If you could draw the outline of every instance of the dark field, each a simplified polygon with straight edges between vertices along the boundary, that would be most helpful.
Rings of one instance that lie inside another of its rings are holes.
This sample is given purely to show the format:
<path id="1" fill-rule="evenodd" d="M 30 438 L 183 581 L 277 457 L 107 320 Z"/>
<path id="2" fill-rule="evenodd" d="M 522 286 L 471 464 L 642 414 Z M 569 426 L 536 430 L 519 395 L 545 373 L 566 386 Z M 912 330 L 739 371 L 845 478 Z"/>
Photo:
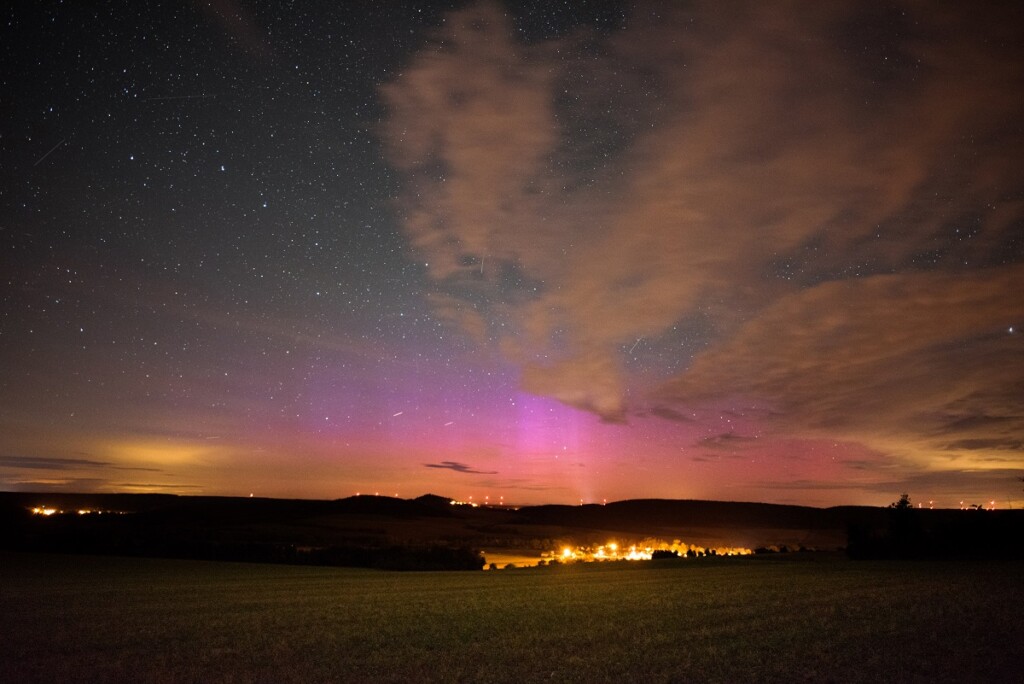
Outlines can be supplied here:
<path id="1" fill-rule="evenodd" d="M 4 681 L 592 681 L 1022 681 L 1020 646 L 1024 641 L 1021 562 L 859 562 L 815 554 L 767 557 L 585 565 L 470 573 L 395 573 L 365 570 L 149 559 L 0 553 L 0 672 Z"/>

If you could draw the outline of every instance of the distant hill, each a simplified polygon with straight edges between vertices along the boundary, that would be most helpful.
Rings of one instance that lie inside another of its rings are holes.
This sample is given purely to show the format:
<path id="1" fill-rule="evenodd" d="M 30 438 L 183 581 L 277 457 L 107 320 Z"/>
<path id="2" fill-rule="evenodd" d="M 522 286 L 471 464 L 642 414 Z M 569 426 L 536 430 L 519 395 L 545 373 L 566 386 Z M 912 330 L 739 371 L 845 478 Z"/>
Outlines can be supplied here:
<path id="1" fill-rule="evenodd" d="M 827 509 L 759 503 L 688 500 L 643 499 L 582 506 L 546 505 L 517 508 L 453 506 L 450 498 L 429 493 L 414 499 L 364 495 L 331 500 L 320 500 L 126 494 L 0 493 L 0 506 L 10 515 L 21 515 L 30 507 L 46 504 L 69 512 L 81 509 L 123 511 L 133 514 L 131 523 L 122 520 L 122 527 L 172 530 L 182 536 L 259 539 L 262 532 L 267 539 L 305 544 L 322 544 L 357 538 L 364 540 L 458 540 L 518 544 L 517 538 L 591 536 L 606 532 L 617 532 L 641 537 L 663 535 L 695 537 L 698 542 L 718 541 L 736 544 L 770 544 L 799 542 L 813 535 L 835 546 L 850 523 L 872 525 L 884 515 L 884 509 L 849 507 Z"/>
<path id="2" fill-rule="evenodd" d="M 858 517 L 869 515 L 868 511 L 881 510 L 858 507 L 847 507 L 840 509 L 824 509 L 802 506 L 759 503 L 691 500 L 639 499 L 614 502 L 603 505 L 589 505 L 577 506 L 551 505 L 528 507 L 519 510 L 515 520 L 522 523 L 539 524 L 551 524 L 602 529 L 632 529 L 647 526 L 698 526 L 712 528 L 772 528 L 805 529 L 843 527 L 851 516 Z"/>
<path id="3" fill-rule="evenodd" d="M 373 515 L 398 518 L 433 517 L 451 515 L 449 500 L 443 499 L 445 506 L 437 505 L 443 497 L 429 496 L 413 500 L 369 495 L 355 496 L 332 500 L 281 499 L 256 497 L 183 496 L 162 494 L 96 494 L 0 492 L 0 506 L 26 509 L 42 505 L 49 505 L 65 511 L 87 510 L 124 512 L 142 515 L 153 519 L 178 520 L 200 519 L 210 523 L 241 521 L 245 522 L 290 520 L 312 516 L 335 515 Z"/>
<path id="4" fill-rule="evenodd" d="M 876 540 L 890 526 L 890 509 L 852 506 L 825 508 L 744 502 L 650 499 L 627 500 L 600 505 L 546 505 L 517 508 L 453 505 L 450 498 L 429 493 L 414 499 L 363 495 L 330 500 L 317 500 L 128 494 L 7 493 L 0 494 L 0 548 L 204 557 L 245 554 L 248 559 L 287 559 L 316 550 L 334 549 L 332 558 L 364 557 L 366 549 L 424 547 L 551 550 L 561 543 L 587 544 L 655 538 L 709 546 L 837 549 L 846 545 L 848 530 L 860 530 L 861 549 L 883 548 Z M 920 511 L 922 528 L 933 534 L 962 527 L 970 511 Z M 30 508 L 45 505 L 68 512 L 48 517 L 30 514 Z M 1019 511 L 1007 511 L 1006 530 L 1021 529 Z M 126 515 L 78 515 L 78 510 L 117 511 Z"/>

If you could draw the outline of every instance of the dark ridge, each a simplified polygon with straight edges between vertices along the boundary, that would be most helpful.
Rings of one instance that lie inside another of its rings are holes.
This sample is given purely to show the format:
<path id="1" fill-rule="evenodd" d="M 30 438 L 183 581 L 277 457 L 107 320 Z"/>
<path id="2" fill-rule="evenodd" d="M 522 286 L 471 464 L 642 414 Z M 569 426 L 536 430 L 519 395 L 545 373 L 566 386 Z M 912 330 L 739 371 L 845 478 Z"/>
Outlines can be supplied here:
<path id="1" fill-rule="evenodd" d="M 851 507 L 824 509 L 802 506 L 760 503 L 693 500 L 638 499 L 609 503 L 605 505 L 591 504 L 581 506 L 549 505 L 521 508 L 513 521 L 522 524 L 562 525 L 581 528 L 614 530 L 624 527 L 633 528 L 652 525 L 665 526 L 696 526 L 712 528 L 781 528 L 804 529 L 845 526 L 847 515 L 860 516 L 865 511 L 874 510 L 866 507 Z"/>
<path id="2" fill-rule="evenodd" d="M 115 510 L 135 513 L 167 507 L 180 500 L 189 498 L 171 494 L 86 493 L 9 492 L 0 492 L 0 499 L 4 504 L 22 508 L 28 508 L 40 505 L 49 505 L 68 510 L 76 509 Z"/>
<path id="3" fill-rule="evenodd" d="M 368 494 L 333 500 L 315 500 L 133 494 L 0 493 L 0 548 L 73 553 L 98 553 L 302 563 L 354 563 L 363 557 L 399 565 L 431 566 L 440 559 L 453 563 L 461 555 L 427 548 L 504 548 L 549 550 L 558 539 L 588 539 L 607 532 L 626 535 L 731 540 L 750 548 L 804 548 L 826 550 L 846 547 L 851 558 L 1021 557 L 1024 534 L 1024 511 L 909 510 L 895 513 L 890 508 L 850 506 L 826 508 L 761 503 L 688 500 L 642 499 L 578 506 L 548 505 L 519 508 L 452 506 L 450 498 L 429 494 L 410 500 Z M 58 508 L 66 513 L 49 517 L 33 515 L 30 508 L 43 505 Z M 80 509 L 123 512 L 128 515 L 77 515 Z M 392 549 L 401 547 L 416 549 L 408 559 Z"/>
<path id="4" fill-rule="evenodd" d="M 449 517 L 453 515 L 448 499 L 444 499 L 444 507 L 438 505 L 431 499 L 425 501 L 425 497 L 409 500 L 382 496 L 360 495 L 337 500 L 333 502 L 335 506 L 329 513 L 341 513 L 365 515 L 372 515 L 405 519 L 421 517 Z"/>
<path id="5" fill-rule="evenodd" d="M 370 515 L 399 518 L 434 517 L 451 514 L 448 499 L 444 499 L 444 508 L 435 504 L 434 499 L 440 501 L 442 497 L 427 499 L 408 500 L 382 496 L 364 495 L 332 500 L 279 499 L 252 497 L 181 496 L 165 494 L 92 494 L 0 492 L 0 499 L 5 507 L 28 508 L 40 505 L 48 505 L 70 511 L 81 509 L 106 510 L 138 514 L 152 520 L 203 521 L 214 523 L 232 523 L 237 522 L 256 523 L 337 514 Z"/>
<path id="6" fill-rule="evenodd" d="M 276 499 L 257 497 L 182 496 L 166 494 L 93 494 L 0 492 L 0 507 L 20 510 L 44 504 L 67 510 L 86 509 L 130 512 L 153 522 L 219 525 L 277 523 L 334 515 L 379 517 L 399 520 L 500 515 L 506 524 L 547 525 L 608 530 L 641 528 L 651 526 L 697 526 L 711 528 L 741 528 L 842 529 L 851 524 L 870 525 L 884 522 L 884 508 L 846 506 L 824 509 L 802 506 L 759 503 L 692 500 L 640 499 L 580 506 L 560 505 L 529 506 L 518 509 L 453 509 L 450 497 L 428 494 L 410 500 L 369 494 L 330 500 Z"/>
<path id="7" fill-rule="evenodd" d="M 431 507 L 438 508 L 445 510 L 450 510 L 452 498 L 429 493 L 416 498 L 415 501 Z"/>

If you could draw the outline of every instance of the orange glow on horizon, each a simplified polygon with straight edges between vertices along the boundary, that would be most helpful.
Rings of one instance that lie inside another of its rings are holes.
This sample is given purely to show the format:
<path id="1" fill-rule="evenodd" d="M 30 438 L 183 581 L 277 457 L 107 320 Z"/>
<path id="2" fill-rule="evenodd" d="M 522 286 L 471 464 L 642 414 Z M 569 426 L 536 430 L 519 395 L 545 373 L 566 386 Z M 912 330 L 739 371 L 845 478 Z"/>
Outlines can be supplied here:
<path id="1" fill-rule="evenodd" d="M 741 547 L 704 547 L 685 543 L 677 539 L 670 542 L 650 538 L 623 548 L 621 552 L 619 543 L 610 541 L 603 545 L 593 546 L 563 546 L 560 553 L 548 552 L 544 554 L 546 558 L 563 562 L 587 562 L 624 560 L 629 561 L 650 560 L 655 551 L 673 551 L 681 558 L 701 556 L 729 556 L 752 555 L 752 549 Z"/>

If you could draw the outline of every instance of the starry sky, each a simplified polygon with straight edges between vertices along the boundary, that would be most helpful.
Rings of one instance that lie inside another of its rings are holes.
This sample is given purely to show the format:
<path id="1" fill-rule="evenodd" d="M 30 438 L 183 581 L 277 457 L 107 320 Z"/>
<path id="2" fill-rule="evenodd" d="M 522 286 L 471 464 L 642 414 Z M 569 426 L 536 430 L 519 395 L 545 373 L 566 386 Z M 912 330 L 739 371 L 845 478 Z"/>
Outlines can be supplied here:
<path id="1" fill-rule="evenodd" d="M 906 492 L 917 503 L 1024 505 L 1024 11 L 1014 2 L 957 3 L 273 2 L 262 0 L 91 3 L 17 0 L 4 6 L 0 42 L 0 490 L 89 491 L 336 498 L 360 492 L 413 497 L 426 493 L 504 503 L 573 503 L 651 497 L 884 506 Z"/>

